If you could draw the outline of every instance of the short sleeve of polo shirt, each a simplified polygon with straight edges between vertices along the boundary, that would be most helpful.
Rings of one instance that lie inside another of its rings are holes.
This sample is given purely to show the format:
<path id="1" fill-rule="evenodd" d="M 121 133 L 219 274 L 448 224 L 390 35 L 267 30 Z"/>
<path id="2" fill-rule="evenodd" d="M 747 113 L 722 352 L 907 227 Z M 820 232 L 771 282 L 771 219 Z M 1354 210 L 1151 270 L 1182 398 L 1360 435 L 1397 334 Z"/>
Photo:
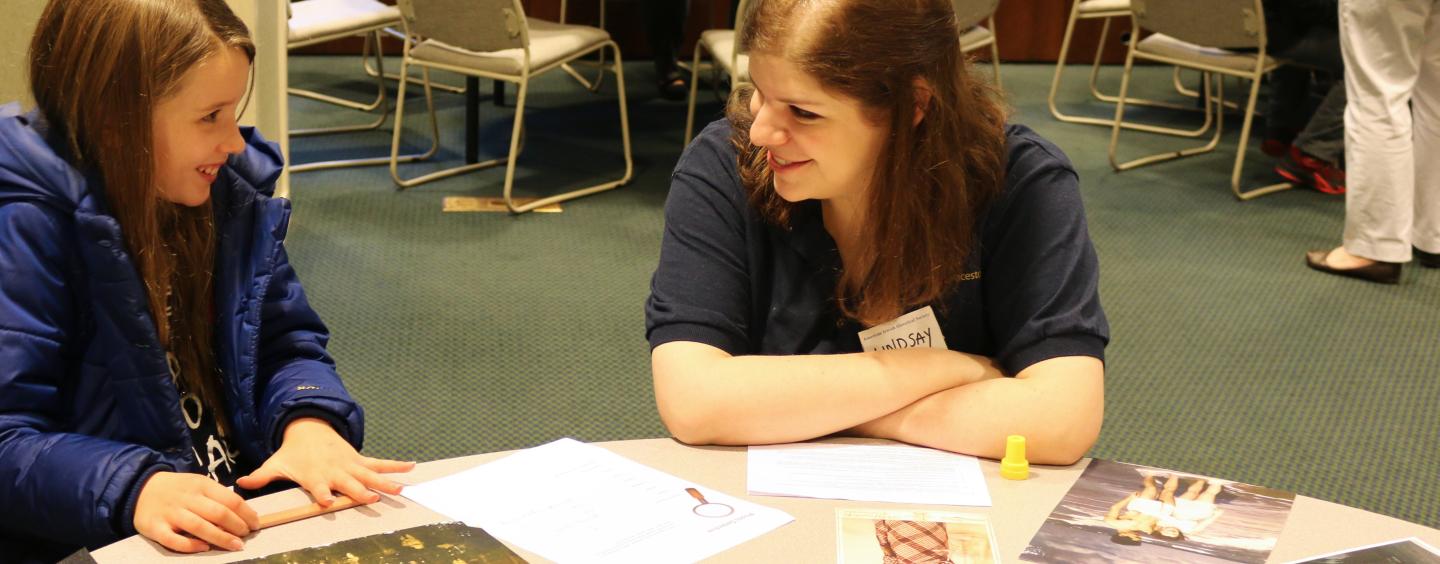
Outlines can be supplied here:
<path id="1" fill-rule="evenodd" d="M 652 348 L 671 341 L 691 341 L 710 345 L 734 355 L 745 354 L 752 349 L 748 335 L 751 306 L 750 270 L 747 239 L 751 234 L 747 223 L 748 205 L 738 179 L 735 150 L 729 144 L 729 121 L 721 120 L 710 124 L 685 151 L 672 175 L 671 187 L 665 205 L 665 220 L 659 263 L 651 281 L 651 293 L 646 304 L 646 333 Z"/>
<path id="2" fill-rule="evenodd" d="M 995 357 L 1008 374 L 1015 374 L 1039 361 L 1066 356 L 1091 356 L 1102 360 L 1110 332 L 1098 295 L 1099 265 L 1088 231 L 1076 172 L 1058 148 L 1025 127 L 1011 125 L 1007 132 L 1009 147 L 1005 194 L 991 206 L 982 228 L 982 267 L 986 321 L 997 348 Z"/>

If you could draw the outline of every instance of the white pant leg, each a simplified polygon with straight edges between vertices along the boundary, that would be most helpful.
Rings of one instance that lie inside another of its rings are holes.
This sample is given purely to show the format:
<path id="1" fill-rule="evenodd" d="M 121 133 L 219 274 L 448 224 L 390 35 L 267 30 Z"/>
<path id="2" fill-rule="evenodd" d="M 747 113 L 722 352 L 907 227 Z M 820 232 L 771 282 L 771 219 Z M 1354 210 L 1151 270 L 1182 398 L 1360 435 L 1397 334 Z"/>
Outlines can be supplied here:
<path id="1" fill-rule="evenodd" d="M 1425 30 L 1424 44 L 1421 51 L 1421 67 L 1413 98 L 1413 129 L 1415 162 L 1415 214 L 1412 244 L 1421 250 L 1432 253 L 1440 253 L 1440 0 L 1432 4 Z"/>
<path id="2" fill-rule="evenodd" d="M 1414 218 L 1415 155 L 1412 134 L 1412 119 L 1409 103 L 1419 74 L 1420 52 L 1424 42 L 1426 20 L 1435 0 L 1340 0 L 1340 20 L 1342 52 L 1346 67 L 1345 80 L 1348 102 L 1345 115 L 1347 184 L 1344 248 L 1353 255 L 1385 262 L 1408 262 L 1411 257 L 1411 230 Z"/>

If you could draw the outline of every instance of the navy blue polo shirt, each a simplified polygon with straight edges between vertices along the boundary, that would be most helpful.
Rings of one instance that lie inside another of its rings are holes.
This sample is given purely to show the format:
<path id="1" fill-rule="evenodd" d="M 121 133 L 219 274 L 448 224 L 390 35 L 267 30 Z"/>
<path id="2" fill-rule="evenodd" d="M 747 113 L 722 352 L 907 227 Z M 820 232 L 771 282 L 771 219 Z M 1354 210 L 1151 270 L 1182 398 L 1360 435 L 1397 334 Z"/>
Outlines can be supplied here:
<path id="1" fill-rule="evenodd" d="M 804 201 L 793 210 L 789 230 L 767 222 L 749 204 L 737 173 L 737 152 L 729 142 L 730 122 L 723 120 L 710 124 L 684 152 L 672 176 L 660 257 L 646 305 L 646 332 L 652 348 L 673 340 L 705 343 L 735 355 L 781 355 L 861 352 L 858 323 L 841 317 L 834 297 L 841 261 L 836 245 L 824 227 L 818 200 Z M 1025 126 L 1011 125 L 1007 127 L 1008 157 L 1004 191 L 981 217 L 979 247 L 970 257 L 955 257 L 970 265 L 966 278 L 932 306 L 949 349 L 995 358 L 1009 376 L 1045 359 L 1067 356 L 1102 357 L 1110 332 L 1098 296 L 1098 261 L 1087 231 L 1076 171 L 1059 149 Z"/>

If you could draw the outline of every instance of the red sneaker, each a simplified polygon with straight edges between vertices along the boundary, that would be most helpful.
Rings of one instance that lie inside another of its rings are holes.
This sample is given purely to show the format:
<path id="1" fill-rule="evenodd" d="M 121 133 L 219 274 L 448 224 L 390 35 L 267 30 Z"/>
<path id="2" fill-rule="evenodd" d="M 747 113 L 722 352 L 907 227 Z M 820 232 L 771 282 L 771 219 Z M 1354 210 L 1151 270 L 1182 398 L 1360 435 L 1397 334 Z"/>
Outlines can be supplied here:
<path id="1" fill-rule="evenodd" d="M 1312 187 L 1314 168 L 1310 159 L 1301 153 L 1297 148 L 1291 147 L 1275 165 L 1274 171 L 1286 181 L 1299 187 Z"/>
<path id="2" fill-rule="evenodd" d="M 1320 168 L 1314 171 L 1312 176 L 1314 188 L 1322 193 L 1338 195 L 1346 194 L 1346 175 L 1345 171 L 1328 163 L 1321 162 Z"/>
<path id="3" fill-rule="evenodd" d="M 1276 164 L 1274 171 L 1286 181 L 1301 187 L 1311 188 L 1326 194 L 1345 194 L 1345 171 L 1323 160 L 1305 154 L 1297 148 L 1291 147 L 1290 151 Z"/>

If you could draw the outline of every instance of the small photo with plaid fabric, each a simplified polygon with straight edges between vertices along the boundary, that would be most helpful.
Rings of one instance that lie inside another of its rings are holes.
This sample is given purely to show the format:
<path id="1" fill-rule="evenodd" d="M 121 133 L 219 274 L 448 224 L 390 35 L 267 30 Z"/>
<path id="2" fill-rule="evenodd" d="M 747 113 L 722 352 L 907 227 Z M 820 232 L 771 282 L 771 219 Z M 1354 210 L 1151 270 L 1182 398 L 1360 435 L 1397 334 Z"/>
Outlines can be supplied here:
<path id="1" fill-rule="evenodd" d="M 948 512 L 944 511 L 839 509 L 837 513 L 837 562 L 844 564 L 856 563 L 875 564 L 950 564 L 993 563 L 999 561 L 992 528 L 986 515 Z"/>

